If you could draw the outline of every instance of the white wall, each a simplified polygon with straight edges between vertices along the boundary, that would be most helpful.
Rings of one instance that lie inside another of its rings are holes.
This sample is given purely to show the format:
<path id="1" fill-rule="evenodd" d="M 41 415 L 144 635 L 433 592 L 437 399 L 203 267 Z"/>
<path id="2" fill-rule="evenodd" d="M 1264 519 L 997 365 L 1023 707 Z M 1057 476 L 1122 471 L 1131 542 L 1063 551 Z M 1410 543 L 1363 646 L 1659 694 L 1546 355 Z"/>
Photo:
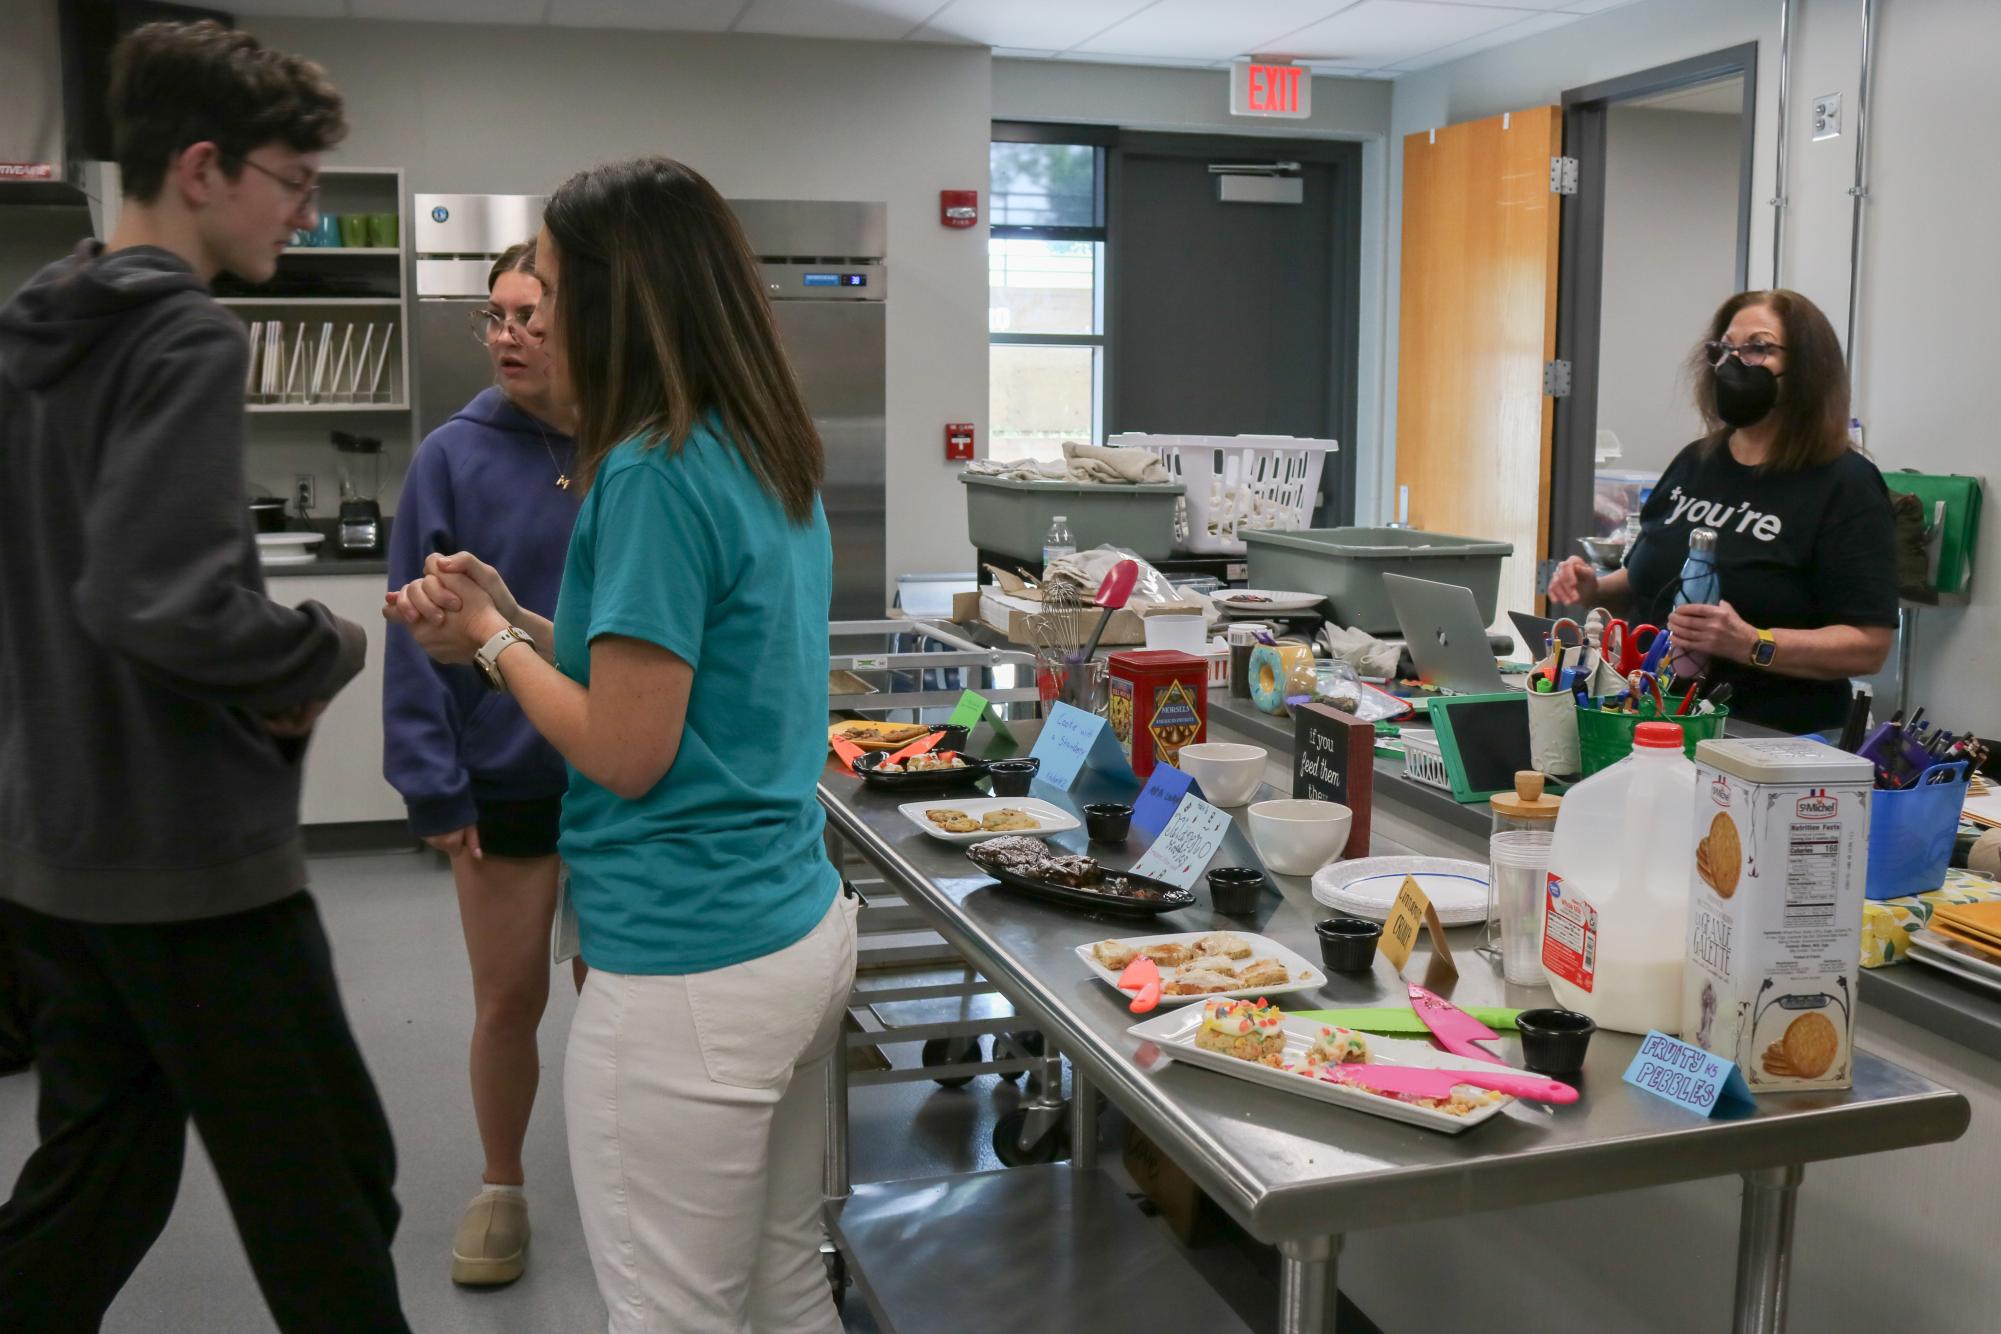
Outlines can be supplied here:
<path id="1" fill-rule="evenodd" d="M 937 220 L 939 189 L 986 188 L 990 58 L 983 48 L 453 24 L 247 19 L 261 40 L 320 60 L 347 96 L 352 131 L 337 158 L 366 166 L 402 166 L 413 192 L 545 192 L 590 163 L 644 154 L 671 155 L 699 169 L 728 197 L 879 200 L 888 204 L 891 293 L 888 327 L 888 573 L 972 568 L 956 466 L 943 460 L 942 429 L 946 421 L 972 421 L 986 435 L 985 233 L 943 228 Z"/>
<path id="2" fill-rule="evenodd" d="M 1356 455 L 1358 523 L 1374 522 L 1383 456 L 1385 401 L 1382 395 L 1386 275 L 1394 273 L 1385 251 L 1388 187 L 1386 136 L 1390 126 L 1391 86 L 1387 81 L 1320 77 L 1313 82 L 1313 116 L 1299 120 L 1235 119 L 1228 114 L 1229 76 L 1227 70 L 1181 70 L 1049 60 L 996 59 L 993 63 L 993 115 L 994 119 L 1078 123 L 1167 132 L 1350 140 L 1362 144 L 1357 421 L 1356 439 L 1338 442 Z"/>
<path id="3" fill-rule="evenodd" d="M 1981 120 L 1992 52 L 2001 48 L 2001 7 L 1986 0 L 1880 0 L 1871 177 L 1856 369 L 1857 409 L 1879 467 L 1979 474 L 1996 455 L 1983 389 L 1992 322 L 1985 310 L 2001 269 L 1988 235 L 2001 190 L 1969 133 Z M 1648 0 L 1396 81 L 1392 103 L 1386 272 L 1398 272 L 1402 136 L 1429 128 L 1560 100 L 1563 91 L 1749 41 L 1759 42 L 1750 275 L 1755 286 L 1771 280 L 1779 0 Z M 1842 328 L 1846 324 L 1861 0 L 1797 0 L 1788 135 L 1791 153 L 1780 284 L 1806 293 Z M 1994 687 L 1990 645 L 2001 632 L 2001 580 L 1990 574 L 1974 585 L 1973 607 L 1923 613 L 1911 695 L 1949 725 L 2001 733 L 2001 691 Z M 1809 122 L 1813 96 L 1841 92 L 1847 115 L 1843 138 L 1812 143 Z M 1388 292 L 1383 391 L 1395 402 L 1396 292 Z M 2001 520 L 1989 504 L 1983 534 L 1991 565 L 2001 558 Z M 1394 458 L 1394 421 L 1386 424 L 1387 457 Z"/>
<path id="4" fill-rule="evenodd" d="M 1610 467 L 1658 472 L 1703 429 L 1682 372 L 1686 358 L 1718 304 L 1734 291 L 1742 147 L 1741 116 L 1615 106 L 1610 115 L 1607 148 L 1602 311 L 1598 381 L 1598 428 L 1618 435 L 1624 455 Z"/>

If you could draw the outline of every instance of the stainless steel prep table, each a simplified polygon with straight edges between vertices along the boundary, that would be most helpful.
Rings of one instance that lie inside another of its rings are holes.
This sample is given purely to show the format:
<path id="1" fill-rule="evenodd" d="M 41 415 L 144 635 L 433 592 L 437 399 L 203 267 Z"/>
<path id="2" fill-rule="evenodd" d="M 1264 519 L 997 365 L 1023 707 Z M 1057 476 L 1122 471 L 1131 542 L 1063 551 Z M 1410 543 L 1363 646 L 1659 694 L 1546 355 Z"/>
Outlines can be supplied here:
<path id="1" fill-rule="evenodd" d="M 1735 1307 L 1737 1331 L 1782 1330 L 1794 1206 L 1804 1163 L 1956 1139 L 1970 1122 L 1969 1103 L 1957 1093 L 1858 1050 L 1853 1090 L 1765 1096 L 1744 1119 L 1704 1121 L 1620 1082 L 1639 1039 L 1603 1031 L 1593 1040 L 1580 1103 L 1560 1110 L 1515 1104 L 1501 1117 L 1460 1136 L 1448 1136 L 1295 1097 L 1179 1063 L 1147 1069 L 1124 999 L 1087 973 L 1073 946 L 1109 936 L 1218 928 L 1260 931 L 1314 957 L 1313 922 L 1326 914 L 1303 879 L 1277 876 L 1255 921 L 1220 917 L 1201 906 L 1148 921 L 1083 915 L 1009 894 L 977 871 L 960 849 L 925 836 L 898 812 L 899 800 L 876 795 L 831 763 L 819 788 L 832 833 L 850 844 L 1019 1009 L 1034 1019 L 1073 1064 L 1072 1116 L 1088 1120 L 1095 1085 L 1243 1227 L 1281 1250 L 1280 1329 L 1287 1334 L 1332 1330 L 1336 1261 L 1345 1232 L 1735 1173 L 1745 1176 Z M 1464 927 L 1451 935 L 1464 974 L 1450 994 L 1459 1004 L 1549 1004 L 1546 989 L 1509 988 L 1474 950 L 1480 931 Z M 1400 986 L 1382 961 L 1371 976 L 1334 976 L 1321 992 L 1291 994 L 1283 1002 L 1292 1009 L 1408 1003 Z M 1088 771 L 1068 798 L 1038 784 L 1037 795 L 1071 805 L 1132 795 Z M 1255 864 L 1240 810 L 1216 864 Z M 1399 825 L 1394 792 L 1378 793 L 1380 822 Z M 1089 1168 L 1089 1134 L 1078 1134 L 1076 1168 Z M 1509 1037 L 1498 1046 L 1504 1059 L 1519 1059 L 1518 1045 Z M 1082 831 L 1054 840 L 1082 851 Z M 1414 958 L 1407 972 L 1421 977 L 1425 961 Z"/>

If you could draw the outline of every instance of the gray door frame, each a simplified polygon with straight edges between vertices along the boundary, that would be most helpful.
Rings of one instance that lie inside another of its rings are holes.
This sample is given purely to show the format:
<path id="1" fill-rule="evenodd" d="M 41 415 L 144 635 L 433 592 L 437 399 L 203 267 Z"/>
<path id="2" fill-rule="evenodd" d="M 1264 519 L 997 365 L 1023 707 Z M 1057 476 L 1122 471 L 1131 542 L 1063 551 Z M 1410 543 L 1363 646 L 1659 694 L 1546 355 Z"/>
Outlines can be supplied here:
<path id="1" fill-rule="evenodd" d="M 1605 183 L 1609 113 L 1614 104 L 1734 76 L 1743 78 L 1742 143 L 1735 266 L 1737 289 L 1748 287 L 1758 44 L 1751 42 L 1563 92 L 1564 154 L 1579 161 L 1577 192 L 1561 199 L 1557 358 L 1571 362 L 1571 393 L 1557 400 L 1552 454 L 1549 553 L 1559 561 L 1590 528 L 1593 498 L 1605 229 Z"/>
<path id="2" fill-rule="evenodd" d="M 1108 278 L 1114 289 L 1127 278 L 1129 257 L 1121 247 L 1118 213 L 1123 198 L 1125 161 L 1128 154 L 1196 159 L 1253 161 L 1279 158 L 1332 165 L 1336 249 L 1329 306 L 1334 319 L 1327 382 L 1328 419 L 1339 445 L 1334 468 L 1323 472 L 1315 525 L 1352 524 L 1355 510 L 1359 324 L 1360 312 L 1361 143 L 1337 140 L 1119 130 L 1107 162 Z M 1112 357 L 1105 358 L 1106 430 L 1118 432 L 1116 368 Z M 1118 335 L 1116 304 L 1107 300 L 1106 344 L 1115 346 Z"/>

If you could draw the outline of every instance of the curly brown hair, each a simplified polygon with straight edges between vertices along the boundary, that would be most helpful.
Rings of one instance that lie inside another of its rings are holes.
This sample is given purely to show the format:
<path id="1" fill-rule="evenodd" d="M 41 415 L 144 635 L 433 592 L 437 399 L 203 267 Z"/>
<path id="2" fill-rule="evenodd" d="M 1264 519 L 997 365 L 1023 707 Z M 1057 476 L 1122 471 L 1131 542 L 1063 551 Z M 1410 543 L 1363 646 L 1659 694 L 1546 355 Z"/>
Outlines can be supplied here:
<path id="1" fill-rule="evenodd" d="M 111 58 L 109 112 L 123 195 L 142 204 L 154 200 L 163 186 L 170 162 L 191 144 L 214 142 L 231 179 L 240 174 L 245 155 L 266 143 L 281 142 L 298 152 L 320 152 L 341 142 L 347 131 L 342 98 L 318 63 L 266 49 L 251 36 L 208 19 L 193 23 L 152 23 L 136 29 L 119 42 Z"/>
<path id="2" fill-rule="evenodd" d="M 1748 290 L 1726 300 L 1712 317 L 1703 343 L 1722 339 L 1738 312 L 1749 307 L 1767 307 L 1778 317 L 1784 331 L 1785 366 L 1774 412 L 1779 427 L 1772 452 L 1760 467 L 1770 472 L 1791 472 L 1831 462 L 1852 446 L 1849 434 L 1850 386 L 1843 350 L 1831 323 L 1814 302 L 1794 290 Z M 1700 342 L 1692 352 L 1687 368 L 1693 383 L 1695 404 L 1710 431 L 1704 450 L 1711 450 L 1728 438 L 1731 428 L 1716 414 L 1715 371 Z"/>

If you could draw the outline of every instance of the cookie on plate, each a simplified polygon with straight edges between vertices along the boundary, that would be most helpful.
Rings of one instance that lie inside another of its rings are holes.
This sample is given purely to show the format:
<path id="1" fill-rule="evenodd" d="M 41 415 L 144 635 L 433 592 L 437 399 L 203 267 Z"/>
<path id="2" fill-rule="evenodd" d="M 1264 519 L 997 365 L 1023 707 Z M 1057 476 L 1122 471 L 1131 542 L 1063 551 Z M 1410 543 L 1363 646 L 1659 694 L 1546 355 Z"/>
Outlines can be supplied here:
<path id="1" fill-rule="evenodd" d="M 1014 808 L 1000 808 L 986 813 L 981 822 L 982 827 L 988 832 L 1002 832 L 1032 830 L 1040 827 L 1039 821 L 1027 813 Z"/>
<path id="2" fill-rule="evenodd" d="M 1215 932 L 1194 941 L 1194 950 L 1197 955 L 1233 959 L 1247 959 L 1253 952 L 1252 947 L 1240 936 L 1227 932 Z"/>
<path id="3" fill-rule="evenodd" d="M 1197 967 L 1190 967 L 1178 971 L 1170 981 L 1163 986 L 1163 995 L 1198 995 L 1238 990 L 1243 984 L 1238 978 L 1224 972 Z"/>
<path id="4" fill-rule="evenodd" d="M 946 808 L 926 809 L 925 814 L 926 819 L 934 824 L 943 825 L 952 820 L 963 820 L 969 818 L 966 812 L 955 809 Z"/>
<path id="5" fill-rule="evenodd" d="M 1108 971 L 1122 972 L 1137 955 L 1137 950 L 1117 940 L 1103 940 L 1092 945 L 1091 952 L 1097 963 Z"/>
<path id="6" fill-rule="evenodd" d="M 1187 945 L 1177 941 L 1143 946 L 1139 948 L 1139 953 L 1151 959 L 1162 968 L 1177 968 L 1191 961 L 1195 952 Z"/>
<path id="7" fill-rule="evenodd" d="M 1282 986 L 1290 983 L 1292 979 L 1285 965 L 1274 959 L 1261 959 L 1242 966 L 1239 972 L 1240 979 L 1237 986 L 1263 988 Z"/>
<path id="8" fill-rule="evenodd" d="M 1283 1015 L 1276 1007 L 1249 1000 L 1214 1000 L 1205 1002 L 1203 1019 L 1194 1039 L 1198 1047 L 1249 1061 L 1280 1067 L 1285 1046 Z"/>
<path id="9" fill-rule="evenodd" d="M 946 833 L 955 834 L 969 834 L 983 831 L 981 823 L 965 815 L 958 815 L 940 823 L 939 827 Z"/>

